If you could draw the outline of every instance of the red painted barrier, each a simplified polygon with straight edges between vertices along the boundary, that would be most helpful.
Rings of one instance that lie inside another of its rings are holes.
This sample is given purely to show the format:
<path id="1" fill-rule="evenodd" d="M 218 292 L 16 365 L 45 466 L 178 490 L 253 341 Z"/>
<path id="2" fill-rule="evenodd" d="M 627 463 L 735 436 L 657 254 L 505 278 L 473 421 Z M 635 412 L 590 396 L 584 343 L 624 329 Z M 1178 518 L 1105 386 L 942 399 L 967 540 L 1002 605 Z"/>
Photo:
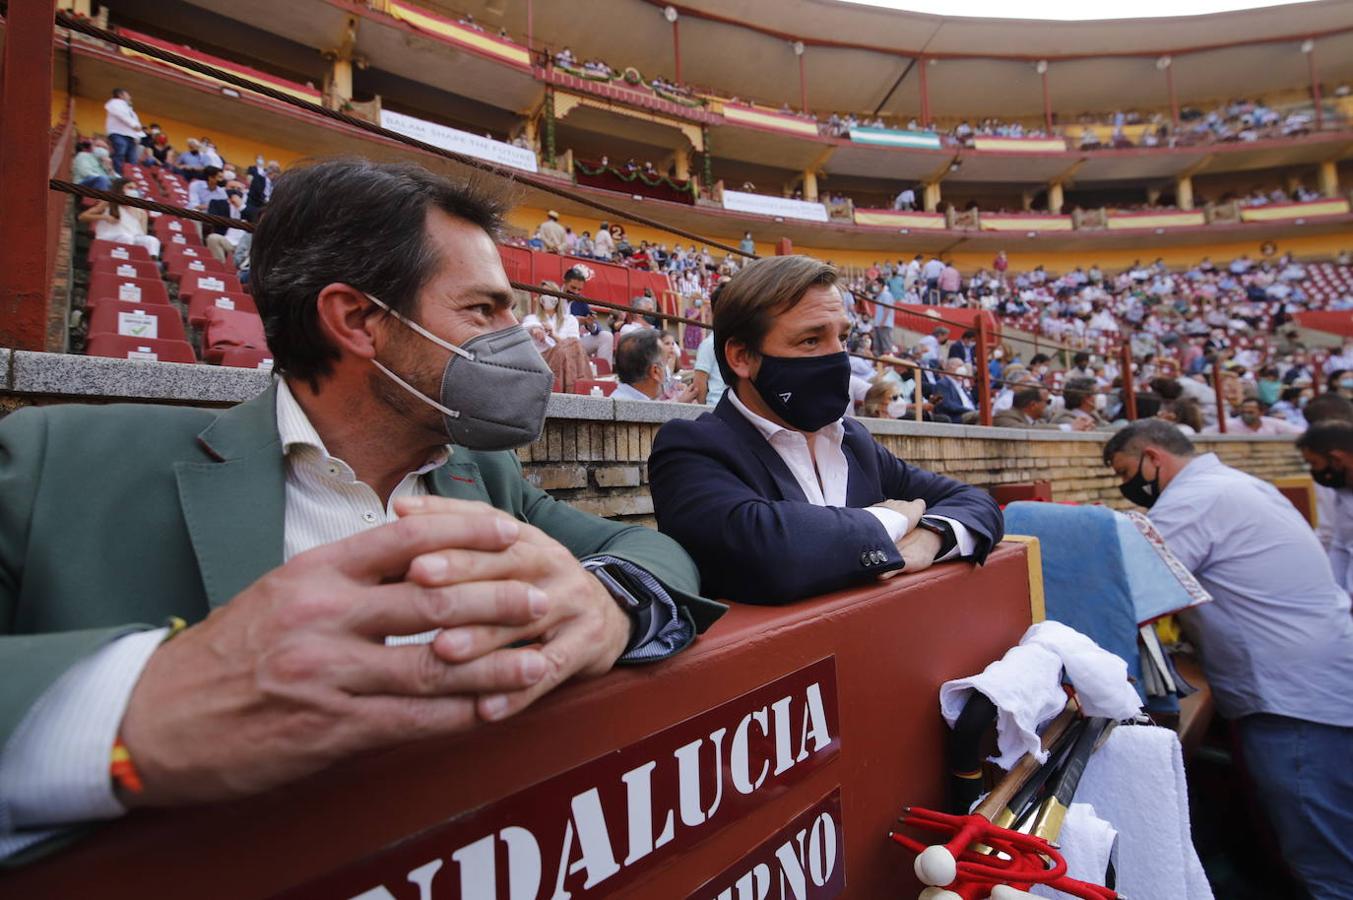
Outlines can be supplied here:
<path id="1" fill-rule="evenodd" d="M 911 859 L 884 838 L 906 804 L 941 805 L 946 781 L 937 690 L 943 681 L 977 672 L 1017 641 L 1032 619 L 1026 547 L 1004 543 L 980 570 L 961 562 L 787 607 L 737 606 L 689 649 L 667 662 L 617 670 L 599 679 L 567 686 L 514 719 L 451 739 L 418 743 L 358 760 L 302 782 L 244 802 L 142 814 L 103 827 L 69 849 L 5 876 L 6 891 L 16 896 L 98 896 L 103 900 L 148 897 L 416 900 L 421 897 L 684 897 L 698 890 L 709 899 L 759 864 L 811 885 L 807 897 L 875 898 L 917 895 Z"/>

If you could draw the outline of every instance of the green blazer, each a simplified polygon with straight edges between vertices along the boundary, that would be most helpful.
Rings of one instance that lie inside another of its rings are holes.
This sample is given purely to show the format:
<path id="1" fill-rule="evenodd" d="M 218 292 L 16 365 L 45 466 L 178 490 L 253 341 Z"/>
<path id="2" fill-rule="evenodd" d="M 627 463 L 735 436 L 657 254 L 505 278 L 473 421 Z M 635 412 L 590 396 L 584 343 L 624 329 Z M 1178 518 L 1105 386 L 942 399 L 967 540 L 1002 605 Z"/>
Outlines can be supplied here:
<path id="1" fill-rule="evenodd" d="M 276 387 L 226 411 L 151 405 L 61 405 L 21 409 L 0 421 L 0 718 L 0 742 L 6 742 L 30 706 L 72 664 L 119 635 L 163 624 L 170 615 L 198 622 L 284 560 L 285 462 L 275 420 Z M 515 453 L 455 449 L 450 462 L 430 474 L 429 489 L 440 496 L 486 502 L 542 529 L 581 559 L 602 553 L 631 561 L 653 574 L 677 600 L 681 613 L 703 632 L 727 607 L 698 596 L 699 576 L 693 561 L 675 541 L 648 528 L 622 525 L 574 509 L 526 482 Z"/>

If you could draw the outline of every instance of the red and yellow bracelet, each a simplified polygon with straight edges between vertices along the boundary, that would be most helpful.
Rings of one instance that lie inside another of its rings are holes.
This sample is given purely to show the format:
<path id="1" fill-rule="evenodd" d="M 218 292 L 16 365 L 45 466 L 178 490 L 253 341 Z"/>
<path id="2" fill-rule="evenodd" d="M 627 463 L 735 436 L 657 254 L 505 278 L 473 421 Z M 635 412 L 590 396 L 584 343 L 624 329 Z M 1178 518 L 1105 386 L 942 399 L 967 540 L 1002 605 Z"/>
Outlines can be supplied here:
<path id="1" fill-rule="evenodd" d="M 111 751 L 109 772 L 111 780 L 118 788 L 133 794 L 139 794 L 145 789 L 139 773 L 121 736 L 117 735 Z M 168 623 L 169 631 L 163 640 L 166 642 L 176 636 L 187 627 L 186 621 L 178 617 L 171 617 Z"/>

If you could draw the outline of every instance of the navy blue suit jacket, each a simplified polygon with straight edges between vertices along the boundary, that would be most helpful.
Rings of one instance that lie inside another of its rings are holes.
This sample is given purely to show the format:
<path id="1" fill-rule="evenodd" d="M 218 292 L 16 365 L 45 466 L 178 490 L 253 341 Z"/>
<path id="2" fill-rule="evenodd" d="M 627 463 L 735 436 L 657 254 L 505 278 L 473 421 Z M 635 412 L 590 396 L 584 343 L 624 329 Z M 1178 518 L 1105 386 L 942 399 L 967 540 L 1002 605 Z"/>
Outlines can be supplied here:
<path id="1" fill-rule="evenodd" d="M 941 398 L 941 402 L 935 406 L 935 412 L 948 416 L 957 421 L 961 418 L 964 413 L 976 408 L 976 401 L 972 399 L 972 394 L 955 384 L 950 378 L 943 376 L 937 376 L 935 388 Z M 965 406 L 962 399 L 962 393 L 967 393 L 969 399 L 973 401 L 971 407 Z"/>
<path id="2" fill-rule="evenodd" d="M 660 428 L 649 460 L 650 484 L 659 529 L 679 542 L 698 563 L 705 596 L 759 604 L 782 604 L 848 587 L 902 566 L 902 558 L 878 518 L 862 509 L 888 499 L 925 499 L 928 511 L 965 524 L 976 543 L 974 559 L 980 564 L 1003 534 L 1003 517 L 995 501 L 981 489 L 906 464 L 880 445 L 859 422 L 846 417 L 843 449 L 849 468 L 845 508 L 812 505 L 779 455 L 725 395 L 715 410 L 694 420 L 671 420 Z"/>

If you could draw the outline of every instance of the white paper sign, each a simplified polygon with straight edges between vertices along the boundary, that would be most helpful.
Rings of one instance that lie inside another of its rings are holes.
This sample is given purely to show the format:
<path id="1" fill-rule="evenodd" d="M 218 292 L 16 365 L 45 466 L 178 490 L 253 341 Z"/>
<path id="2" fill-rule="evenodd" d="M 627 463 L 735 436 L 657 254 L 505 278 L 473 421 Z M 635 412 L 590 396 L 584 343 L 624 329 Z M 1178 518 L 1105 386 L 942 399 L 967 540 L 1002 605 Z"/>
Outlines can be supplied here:
<path id="1" fill-rule="evenodd" d="M 265 359 L 260 361 L 257 367 L 260 370 L 267 371 L 271 371 L 273 367 L 273 359 Z"/>
<path id="2" fill-rule="evenodd" d="M 154 339 L 158 338 L 158 318 L 143 312 L 122 311 L 118 313 L 118 334 L 127 336 L 140 337 Z"/>
<path id="3" fill-rule="evenodd" d="M 195 271 L 206 271 L 206 268 L 203 262 L 199 261 L 195 261 L 189 264 L 188 269 Z"/>
<path id="4" fill-rule="evenodd" d="M 494 163 L 533 172 L 537 172 L 537 163 L 534 151 L 388 110 L 383 109 L 380 113 L 380 124 L 384 128 L 437 147 Z"/>
<path id="5" fill-rule="evenodd" d="M 824 204 L 756 194 L 725 190 L 723 194 L 723 205 L 725 209 L 768 216 L 823 222 L 829 222 L 829 217 Z"/>
<path id="6" fill-rule="evenodd" d="M 134 359 L 154 361 L 158 361 L 158 354 L 149 350 L 148 348 L 142 348 L 135 351 L 130 351 L 126 354 L 128 359 Z"/>
<path id="7" fill-rule="evenodd" d="M 182 232 L 182 224 L 177 221 L 173 221 L 168 224 L 168 229 L 175 232 Z"/>
<path id="8" fill-rule="evenodd" d="M 130 283 L 123 283 L 118 286 L 118 299 L 124 301 L 139 302 L 142 298 L 142 292 L 138 285 Z"/>
<path id="9" fill-rule="evenodd" d="M 186 244 L 187 242 L 186 238 L 180 234 L 176 234 L 171 239 L 173 243 L 178 244 Z"/>
<path id="10" fill-rule="evenodd" d="M 109 254 L 111 258 L 123 260 L 127 260 L 130 258 L 127 249 L 120 247 L 112 248 Z"/>
<path id="11" fill-rule="evenodd" d="M 212 277 L 210 278 L 200 278 L 198 282 L 198 287 L 210 291 L 221 291 L 225 290 L 225 283 L 219 278 Z"/>
<path id="12" fill-rule="evenodd" d="M 191 248 L 183 250 L 181 255 L 185 257 L 197 258 L 199 255 L 195 249 Z"/>
<path id="13" fill-rule="evenodd" d="M 219 308 L 230 310 L 235 310 L 236 306 L 233 300 L 227 297 L 216 297 L 214 304 L 217 308 Z"/>
<path id="14" fill-rule="evenodd" d="M 116 272 L 117 277 L 136 277 L 137 273 L 136 268 L 129 265 L 118 265 Z"/>

